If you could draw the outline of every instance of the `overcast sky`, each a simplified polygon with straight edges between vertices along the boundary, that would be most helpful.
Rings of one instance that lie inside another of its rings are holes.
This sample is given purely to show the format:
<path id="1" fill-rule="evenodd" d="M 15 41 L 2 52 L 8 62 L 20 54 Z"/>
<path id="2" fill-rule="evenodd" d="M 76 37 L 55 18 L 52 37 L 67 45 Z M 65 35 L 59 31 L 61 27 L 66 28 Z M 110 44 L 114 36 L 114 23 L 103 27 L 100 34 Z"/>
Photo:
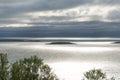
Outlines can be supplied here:
<path id="1" fill-rule="evenodd" d="M 44 25 L 40 23 L 48 23 L 65 22 L 71 22 L 76 21 L 74 22 L 83 21 L 96 21 L 113 22 L 120 22 L 120 0 L 0 0 L 0 27 L 4 27 L 13 26 L 11 27 L 33 26 L 38 25 L 36 26 L 42 25 Z"/>

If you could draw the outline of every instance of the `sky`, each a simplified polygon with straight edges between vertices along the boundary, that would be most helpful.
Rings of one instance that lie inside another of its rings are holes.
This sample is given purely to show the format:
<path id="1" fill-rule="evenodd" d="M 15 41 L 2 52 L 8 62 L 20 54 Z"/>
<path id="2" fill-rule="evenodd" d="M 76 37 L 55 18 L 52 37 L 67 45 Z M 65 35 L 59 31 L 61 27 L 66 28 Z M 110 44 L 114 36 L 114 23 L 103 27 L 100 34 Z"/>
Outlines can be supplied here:
<path id="1" fill-rule="evenodd" d="M 69 25 L 75 22 L 90 22 L 92 21 L 97 23 L 98 22 L 115 23 L 120 23 L 120 0 L 0 0 L 0 27 L 28 27 L 43 26 L 47 26 L 56 25 L 57 27 L 55 28 L 63 28 L 63 24 L 65 24 Z M 85 25 L 81 24 L 80 23 L 80 27 Z M 75 23 L 74 25 L 76 25 Z M 59 26 L 57 26 L 58 24 Z M 117 27 L 119 27 L 118 25 Z"/>

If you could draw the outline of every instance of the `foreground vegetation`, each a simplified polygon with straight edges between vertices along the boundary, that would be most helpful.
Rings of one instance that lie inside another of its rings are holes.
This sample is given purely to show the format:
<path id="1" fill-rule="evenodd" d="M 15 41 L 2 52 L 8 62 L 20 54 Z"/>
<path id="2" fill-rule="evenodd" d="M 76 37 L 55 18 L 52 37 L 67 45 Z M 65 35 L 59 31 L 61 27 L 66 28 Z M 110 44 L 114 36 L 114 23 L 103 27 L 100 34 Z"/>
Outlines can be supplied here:
<path id="1" fill-rule="evenodd" d="M 105 73 L 100 69 L 93 69 L 89 71 L 85 73 L 84 72 L 84 77 L 86 77 L 82 80 L 116 80 L 114 79 L 116 78 L 112 77 L 109 79 L 107 78 L 106 73 Z"/>
<path id="2" fill-rule="evenodd" d="M 48 65 L 44 63 L 42 59 L 37 57 L 38 56 L 32 56 L 29 58 L 27 58 L 21 59 L 11 64 L 9 62 L 7 56 L 7 54 L 4 54 L 0 53 L 0 80 L 59 80 L 57 76 L 52 72 L 50 67 Z M 103 72 L 99 69 L 94 69 L 89 71 L 85 73 L 84 74 L 84 78 L 81 80 L 116 80 L 113 77 L 109 79 L 107 79 L 106 73 Z"/>
<path id="3" fill-rule="evenodd" d="M 13 64 L 9 64 L 7 57 L 7 54 L 0 54 L 0 80 L 58 80 L 57 76 L 52 72 L 50 67 L 46 64 L 44 64 L 43 60 L 35 56 L 31 56 L 30 58 L 25 58 L 15 62 Z"/>

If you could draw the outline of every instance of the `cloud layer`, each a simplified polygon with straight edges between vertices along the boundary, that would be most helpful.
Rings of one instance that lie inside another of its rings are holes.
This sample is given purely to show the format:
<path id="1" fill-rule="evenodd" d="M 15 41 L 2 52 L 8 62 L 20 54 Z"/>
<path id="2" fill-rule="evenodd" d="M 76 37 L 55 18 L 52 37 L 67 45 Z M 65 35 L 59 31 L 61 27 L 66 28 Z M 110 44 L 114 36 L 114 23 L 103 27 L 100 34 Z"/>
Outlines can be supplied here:
<path id="1" fill-rule="evenodd" d="M 39 26 L 41 22 L 61 22 L 79 21 L 101 21 L 120 22 L 120 15 L 119 17 L 120 11 L 120 0 L 1 0 L 0 3 L 0 27 L 11 26 L 19 27 L 20 26 L 32 26 L 37 25 L 32 23 L 39 23 Z"/>

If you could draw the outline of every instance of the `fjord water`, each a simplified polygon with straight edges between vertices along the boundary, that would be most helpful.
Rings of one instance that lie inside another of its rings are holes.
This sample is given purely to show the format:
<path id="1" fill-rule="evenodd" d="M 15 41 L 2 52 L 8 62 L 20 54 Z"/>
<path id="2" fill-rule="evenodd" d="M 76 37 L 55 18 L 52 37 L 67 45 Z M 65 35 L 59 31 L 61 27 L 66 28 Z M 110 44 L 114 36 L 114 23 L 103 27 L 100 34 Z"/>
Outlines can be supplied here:
<path id="1" fill-rule="evenodd" d="M 29 57 L 33 55 L 37 55 L 37 56 L 42 58 L 45 62 L 49 64 L 52 69 L 61 80 L 81 80 L 79 79 L 83 78 L 83 73 L 91 69 L 98 68 L 99 68 L 106 72 L 109 77 L 111 77 L 113 76 L 117 78 L 117 80 L 120 78 L 119 76 L 120 74 L 120 44 L 114 44 L 114 41 L 118 41 L 120 39 L 110 38 L 111 39 L 102 38 L 98 39 L 98 38 L 76 38 L 56 38 L 45 38 L 47 39 L 42 39 L 42 41 L 40 42 L 30 41 L 32 42 L 17 42 L 11 41 L 13 42 L 6 41 L 5 43 L 4 41 L 0 42 L 0 53 L 8 53 L 8 57 L 11 63 L 17 60 L 25 57 Z M 71 41 L 76 44 L 47 44 L 51 42 L 51 40 L 54 41 Z"/>

